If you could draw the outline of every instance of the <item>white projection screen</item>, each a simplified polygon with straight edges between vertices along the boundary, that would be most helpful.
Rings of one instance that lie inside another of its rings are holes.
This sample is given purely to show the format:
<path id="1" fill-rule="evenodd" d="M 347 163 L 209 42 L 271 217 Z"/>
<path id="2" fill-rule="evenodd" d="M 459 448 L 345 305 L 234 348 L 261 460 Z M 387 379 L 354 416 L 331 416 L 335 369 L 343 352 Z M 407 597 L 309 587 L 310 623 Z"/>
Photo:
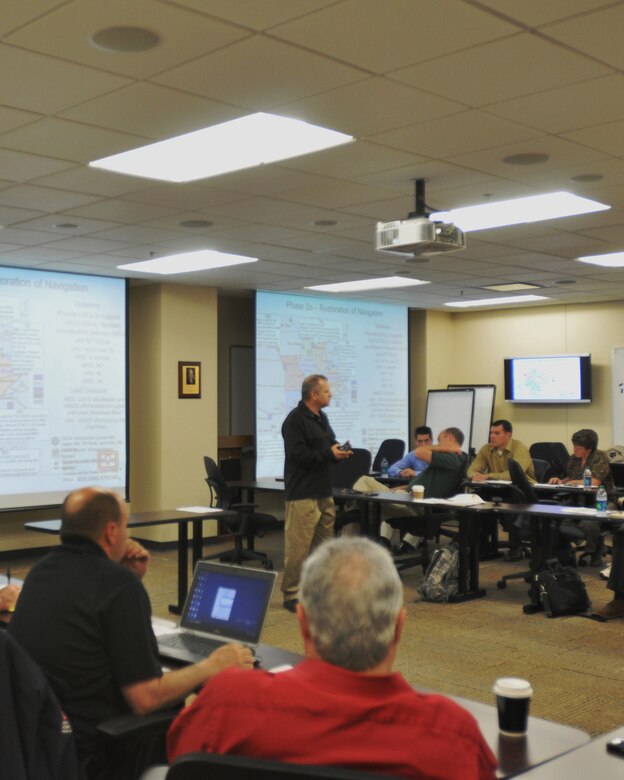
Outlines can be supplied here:
<path id="1" fill-rule="evenodd" d="M 0 267 L 0 495 L 0 510 L 59 505 L 69 491 L 80 486 L 93 485 L 113 488 L 127 498 L 127 325 L 126 280 L 16 268 Z"/>
<path id="2" fill-rule="evenodd" d="M 287 414 L 301 400 L 301 384 L 304 377 L 317 372 L 328 377 L 333 396 L 330 406 L 325 410 L 339 442 L 349 440 L 353 447 L 369 449 L 374 456 L 384 438 L 398 438 L 408 441 L 408 367 L 407 308 L 403 306 L 314 296 L 258 292 L 256 296 L 256 478 L 283 475 L 284 454 L 281 426 Z"/>

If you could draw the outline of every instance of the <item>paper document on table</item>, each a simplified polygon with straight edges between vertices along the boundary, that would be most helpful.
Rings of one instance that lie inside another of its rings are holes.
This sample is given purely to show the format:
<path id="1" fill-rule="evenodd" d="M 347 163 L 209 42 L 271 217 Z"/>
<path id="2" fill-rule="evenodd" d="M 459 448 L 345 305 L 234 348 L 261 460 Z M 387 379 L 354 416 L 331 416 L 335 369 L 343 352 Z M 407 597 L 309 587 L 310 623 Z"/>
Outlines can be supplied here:
<path id="1" fill-rule="evenodd" d="M 486 502 L 477 494 L 473 493 L 461 493 L 456 495 L 448 499 L 449 503 L 460 506 L 469 506 L 473 505 L 482 504 Z"/>
<path id="2" fill-rule="evenodd" d="M 512 484 L 512 480 L 492 479 L 486 479 L 486 482 L 479 482 L 475 480 L 471 480 L 473 485 L 484 485 L 482 484 L 491 485 L 508 485 Z"/>
<path id="3" fill-rule="evenodd" d="M 579 515 L 577 514 L 592 516 L 597 516 L 597 509 L 593 508 L 585 507 L 562 507 L 561 510 L 562 514 L 570 514 Z"/>
<path id="4" fill-rule="evenodd" d="M 198 514 L 211 513 L 217 513 L 223 510 L 217 507 L 197 506 L 188 506 L 186 507 L 177 507 L 176 511 L 186 512 Z"/>

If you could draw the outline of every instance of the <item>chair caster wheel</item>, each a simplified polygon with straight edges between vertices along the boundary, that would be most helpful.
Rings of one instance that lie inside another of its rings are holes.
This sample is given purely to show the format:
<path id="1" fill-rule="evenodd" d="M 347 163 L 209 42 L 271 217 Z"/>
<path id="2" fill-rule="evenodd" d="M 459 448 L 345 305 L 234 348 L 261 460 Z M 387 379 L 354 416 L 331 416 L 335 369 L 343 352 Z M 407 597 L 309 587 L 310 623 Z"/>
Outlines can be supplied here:
<path id="1" fill-rule="evenodd" d="M 507 585 L 506 581 L 504 580 L 501 580 L 497 581 L 497 588 L 500 589 L 506 589 Z"/>

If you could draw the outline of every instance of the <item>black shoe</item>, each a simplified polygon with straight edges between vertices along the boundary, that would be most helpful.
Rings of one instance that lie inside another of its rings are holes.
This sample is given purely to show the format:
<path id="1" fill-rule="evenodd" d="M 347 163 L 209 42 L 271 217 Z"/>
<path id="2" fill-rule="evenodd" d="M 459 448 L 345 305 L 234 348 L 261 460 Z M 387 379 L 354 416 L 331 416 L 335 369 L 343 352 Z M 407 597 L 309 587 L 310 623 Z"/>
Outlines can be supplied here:
<path id="1" fill-rule="evenodd" d="M 285 600 L 283 604 L 283 607 L 287 610 L 293 613 L 296 613 L 296 608 L 298 604 L 298 599 L 294 598 L 296 599 Z"/>
<path id="2" fill-rule="evenodd" d="M 415 554 L 416 550 L 413 545 L 403 540 L 394 551 L 396 555 Z"/>

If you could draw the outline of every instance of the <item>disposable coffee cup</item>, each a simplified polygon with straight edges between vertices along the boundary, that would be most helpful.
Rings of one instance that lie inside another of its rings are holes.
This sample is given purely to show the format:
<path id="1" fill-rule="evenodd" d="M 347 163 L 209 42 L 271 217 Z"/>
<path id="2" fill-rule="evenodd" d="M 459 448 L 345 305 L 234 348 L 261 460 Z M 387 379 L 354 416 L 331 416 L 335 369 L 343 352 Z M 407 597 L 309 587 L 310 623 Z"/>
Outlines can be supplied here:
<path id="1" fill-rule="evenodd" d="M 520 678 L 507 677 L 496 679 L 493 690 L 496 696 L 499 726 L 500 733 L 510 736 L 520 736 L 525 734 L 527 730 L 528 718 L 530 703 L 533 692 L 531 685 L 528 681 Z"/>
<path id="2" fill-rule="evenodd" d="M 424 498 L 424 494 L 425 490 L 423 485 L 414 485 L 411 490 L 412 492 L 412 497 L 417 500 L 421 500 Z"/>

